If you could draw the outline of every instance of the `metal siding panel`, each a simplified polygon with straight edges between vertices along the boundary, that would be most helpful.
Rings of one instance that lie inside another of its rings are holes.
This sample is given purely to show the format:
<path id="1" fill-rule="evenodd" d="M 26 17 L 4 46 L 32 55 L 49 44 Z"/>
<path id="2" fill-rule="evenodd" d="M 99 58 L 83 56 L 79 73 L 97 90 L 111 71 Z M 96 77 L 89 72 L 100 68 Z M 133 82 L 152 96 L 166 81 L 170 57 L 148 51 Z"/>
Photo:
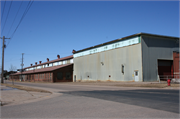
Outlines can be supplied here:
<path id="1" fill-rule="evenodd" d="M 137 44 L 135 45 L 119 48 L 117 48 L 113 50 L 109 50 L 105 52 L 101 52 L 94 54 L 84 56 L 80 57 L 75 57 L 74 60 L 74 75 L 76 75 L 76 80 L 80 80 L 82 79 L 84 81 L 88 80 L 95 81 L 100 80 L 104 81 L 108 80 L 119 81 L 132 81 L 135 79 L 132 76 L 134 72 L 134 70 L 139 70 L 139 74 L 142 74 L 141 52 L 141 44 Z M 122 75 L 121 70 L 121 65 L 124 64 L 125 66 L 125 73 L 126 74 Z M 142 75 L 139 75 L 139 78 L 141 82 L 142 80 Z M 101 63 L 102 61 L 104 64 L 103 66 Z M 109 76 L 109 75 L 111 75 L 110 79 Z M 89 78 L 87 77 L 89 74 Z"/>
<path id="2" fill-rule="evenodd" d="M 158 68 L 157 59 L 160 59 L 173 60 L 173 56 L 172 49 L 179 46 L 180 45 L 176 43 L 175 40 L 169 39 L 159 38 L 147 36 L 142 36 L 142 52 L 143 70 L 143 77 L 144 81 L 157 81 L 158 72 Z"/>

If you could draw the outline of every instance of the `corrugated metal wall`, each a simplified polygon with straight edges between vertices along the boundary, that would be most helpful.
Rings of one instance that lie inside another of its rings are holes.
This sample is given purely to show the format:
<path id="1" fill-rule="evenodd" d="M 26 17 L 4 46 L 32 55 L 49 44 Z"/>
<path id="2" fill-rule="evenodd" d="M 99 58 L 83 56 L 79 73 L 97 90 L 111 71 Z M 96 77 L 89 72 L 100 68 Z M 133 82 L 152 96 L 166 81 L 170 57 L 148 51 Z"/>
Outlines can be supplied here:
<path id="1" fill-rule="evenodd" d="M 174 68 L 173 66 L 174 70 L 173 69 L 174 73 L 174 78 L 179 78 L 180 76 L 180 74 L 179 70 L 180 72 L 179 68 L 180 64 L 179 63 L 179 52 L 173 52 L 173 56 L 174 62 L 173 61 Z"/>
<path id="2" fill-rule="evenodd" d="M 141 45 L 140 43 L 138 44 L 129 46 L 118 48 L 111 50 L 106 51 L 93 54 L 74 58 L 74 74 L 73 78 L 77 80 L 88 81 L 86 80 L 93 81 L 101 80 L 104 81 L 108 80 L 117 81 L 134 81 L 134 71 L 137 70 L 139 71 L 139 81 L 142 81 L 142 58 L 141 49 Z M 121 71 L 121 68 L 123 64 L 124 66 L 124 75 Z M 110 74 L 110 78 L 109 76 Z"/>
<path id="3" fill-rule="evenodd" d="M 165 60 L 173 60 L 173 50 L 179 48 L 179 42 L 176 41 L 178 40 L 172 39 L 164 38 L 149 36 L 142 36 L 141 45 L 142 43 L 142 54 L 143 72 L 143 77 L 144 81 L 157 81 L 158 73 L 158 59 Z"/>

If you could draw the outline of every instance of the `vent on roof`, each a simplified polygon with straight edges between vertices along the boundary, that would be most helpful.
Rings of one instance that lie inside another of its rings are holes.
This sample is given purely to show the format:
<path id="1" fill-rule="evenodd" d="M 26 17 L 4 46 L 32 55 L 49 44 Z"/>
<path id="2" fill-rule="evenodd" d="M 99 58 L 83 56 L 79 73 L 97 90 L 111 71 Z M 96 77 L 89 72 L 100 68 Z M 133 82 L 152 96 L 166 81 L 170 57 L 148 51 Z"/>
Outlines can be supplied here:
<path id="1" fill-rule="evenodd" d="M 35 65 L 37 65 L 37 62 L 35 62 Z"/>
<path id="2" fill-rule="evenodd" d="M 57 55 L 57 58 L 60 59 L 60 55 Z"/>
<path id="3" fill-rule="evenodd" d="M 32 66 L 34 64 L 29 64 Z"/>
<path id="4" fill-rule="evenodd" d="M 39 63 L 40 65 L 42 61 L 39 61 Z"/>
<path id="5" fill-rule="evenodd" d="M 47 58 L 47 63 L 49 60 L 49 58 Z"/>
<path id="6" fill-rule="evenodd" d="M 73 52 L 73 54 L 77 51 L 73 49 L 72 54 Z"/>

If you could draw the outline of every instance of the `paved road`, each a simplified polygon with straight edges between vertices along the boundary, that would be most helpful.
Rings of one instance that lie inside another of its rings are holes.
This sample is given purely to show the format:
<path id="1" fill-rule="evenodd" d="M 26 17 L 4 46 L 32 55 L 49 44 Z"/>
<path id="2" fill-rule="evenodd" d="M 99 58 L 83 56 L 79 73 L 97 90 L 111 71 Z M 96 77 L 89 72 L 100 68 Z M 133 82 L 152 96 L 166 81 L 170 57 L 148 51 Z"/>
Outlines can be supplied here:
<path id="1" fill-rule="evenodd" d="M 154 89 L 132 88 L 126 88 L 102 86 L 82 86 L 62 84 L 44 84 L 36 83 L 38 84 L 32 83 L 15 83 L 18 84 L 30 86 L 35 86 L 39 87 L 56 89 L 56 93 L 62 93 L 63 95 L 44 100 L 32 103 L 13 106 L 2 107 L 2 117 L 11 118 L 9 117 L 18 118 L 61 118 L 67 118 L 65 117 L 72 118 L 179 118 L 179 90 L 163 89 Z"/>

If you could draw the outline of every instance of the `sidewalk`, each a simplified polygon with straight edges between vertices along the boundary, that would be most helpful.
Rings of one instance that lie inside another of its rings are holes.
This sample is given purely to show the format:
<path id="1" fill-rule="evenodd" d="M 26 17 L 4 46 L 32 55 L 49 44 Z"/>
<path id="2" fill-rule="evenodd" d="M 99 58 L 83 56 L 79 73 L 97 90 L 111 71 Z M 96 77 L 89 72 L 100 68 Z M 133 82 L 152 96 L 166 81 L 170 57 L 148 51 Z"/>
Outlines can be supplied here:
<path id="1" fill-rule="evenodd" d="M 35 101 L 39 100 L 41 98 L 47 97 L 51 95 L 51 93 L 47 93 L 37 92 L 29 91 L 21 90 L 9 87 L 8 87 L 1 85 L 0 84 L 1 94 L 0 100 L 1 106 L 12 105 L 21 104 Z"/>

